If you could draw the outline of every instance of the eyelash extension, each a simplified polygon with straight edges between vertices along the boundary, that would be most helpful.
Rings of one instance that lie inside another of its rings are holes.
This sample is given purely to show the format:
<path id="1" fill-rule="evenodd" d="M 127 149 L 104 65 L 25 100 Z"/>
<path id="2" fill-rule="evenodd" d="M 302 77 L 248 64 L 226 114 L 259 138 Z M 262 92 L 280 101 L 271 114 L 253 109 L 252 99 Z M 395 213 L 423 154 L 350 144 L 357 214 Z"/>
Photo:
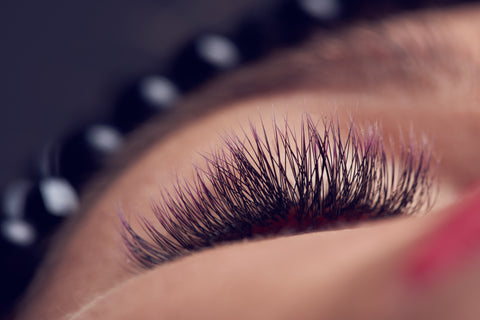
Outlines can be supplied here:
<path id="1" fill-rule="evenodd" d="M 288 124 L 286 118 L 281 128 L 274 120 L 272 140 L 268 135 L 264 124 L 258 129 L 253 125 L 240 136 L 233 134 L 224 138 L 224 148 L 204 157 L 206 164 L 204 169 L 195 168 L 196 172 L 193 182 L 181 181 L 177 178 L 173 192 L 162 191 L 159 201 L 153 203 L 155 223 L 143 217 L 139 219 L 144 235 L 137 233 L 124 216 L 120 216 L 122 223 L 122 234 L 127 255 L 135 268 L 148 269 L 160 264 L 202 249 L 226 242 L 277 235 L 284 235 L 342 227 L 364 220 L 372 220 L 416 212 L 430 208 L 435 177 L 431 152 L 426 143 L 419 146 L 412 137 L 408 143 L 402 142 L 400 152 L 387 152 L 379 128 L 372 126 L 365 129 L 357 127 L 351 120 L 344 140 L 337 119 L 322 120 L 323 130 L 306 113 L 303 117 L 299 132 L 294 130 Z"/>

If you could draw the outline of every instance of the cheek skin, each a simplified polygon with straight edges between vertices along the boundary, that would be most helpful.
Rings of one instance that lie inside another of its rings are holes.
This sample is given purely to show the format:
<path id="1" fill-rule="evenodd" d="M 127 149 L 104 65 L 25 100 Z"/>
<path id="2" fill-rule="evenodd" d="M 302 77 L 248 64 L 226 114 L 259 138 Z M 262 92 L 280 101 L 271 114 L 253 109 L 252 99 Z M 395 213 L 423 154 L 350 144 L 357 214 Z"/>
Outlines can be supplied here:
<path id="1" fill-rule="evenodd" d="M 36 295 L 21 319 L 57 319 L 80 308 L 85 304 L 132 277 L 125 267 L 126 262 L 121 250 L 117 212 L 121 210 L 128 214 L 141 214 L 151 219 L 152 212 L 150 208 L 151 201 L 159 191 L 159 185 L 169 185 L 176 171 L 188 179 L 192 172 L 191 163 L 201 161 L 199 153 L 206 152 L 219 145 L 219 134 L 248 125 L 248 121 L 262 117 L 265 123 L 271 123 L 274 117 L 281 119 L 285 114 L 293 124 L 299 121 L 304 111 L 319 119 L 338 111 L 339 117 L 355 115 L 355 121 L 371 123 L 372 119 L 382 122 L 386 136 L 396 136 L 400 126 L 408 133 L 410 125 L 424 133 L 435 138 L 436 152 L 442 155 L 442 166 L 439 172 L 445 197 L 452 197 L 461 192 L 474 180 L 480 177 L 480 169 L 470 164 L 480 162 L 480 150 L 472 148 L 474 137 L 480 136 L 480 128 L 474 124 L 480 123 L 479 114 L 473 111 L 452 113 L 445 105 L 435 104 L 435 112 L 425 106 L 427 99 L 416 97 L 406 98 L 398 92 L 390 92 L 370 94 L 361 93 L 307 92 L 279 95 L 244 102 L 221 109 L 217 112 L 196 121 L 156 145 L 119 178 L 91 210 L 66 241 L 54 266 L 47 271 L 44 282 L 39 284 L 42 293 Z M 468 152 L 469 158 L 463 158 L 463 152 Z M 52 301 L 61 308 L 52 307 Z M 393 111 L 385 112 L 386 107 Z M 468 120 L 471 126 L 464 125 Z M 452 116 L 456 121 L 451 124 Z"/>

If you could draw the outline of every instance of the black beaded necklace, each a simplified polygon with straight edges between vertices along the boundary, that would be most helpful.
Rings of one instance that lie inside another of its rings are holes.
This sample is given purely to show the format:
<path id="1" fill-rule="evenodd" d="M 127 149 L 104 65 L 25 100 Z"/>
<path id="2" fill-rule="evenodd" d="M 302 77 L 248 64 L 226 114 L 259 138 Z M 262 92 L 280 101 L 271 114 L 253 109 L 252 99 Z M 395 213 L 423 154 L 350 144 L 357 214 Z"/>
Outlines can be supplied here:
<path id="1" fill-rule="evenodd" d="M 162 73 L 152 73 L 136 79 L 124 88 L 115 103 L 114 112 L 108 121 L 90 125 L 79 131 L 71 133 L 57 143 L 48 147 L 30 174 L 31 180 L 17 180 L 6 187 L 1 198 L 0 235 L 1 264 L 0 313 L 9 309 L 19 295 L 23 293 L 48 247 L 48 240 L 65 218 L 73 214 L 78 206 L 78 193 L 89 178 L 101 169 L 107 158 L 112 156 L 121 146 L 125 135 L 150 118 L 167 112 L 176 106 L 178 99 L 219 74 L 263 57 L 274 49 L 294 45 L 306 37 L 316 28 L 334 28 L 356 20 L 380 17 L 403 10 L 415 9 L 431 5 L 447 5 L 461 1 L 443 0 L 432 1 L 398 0 L 284 0 L 267 13 L 247 18 L 229 35 L 210 33 L 200 34 L 180 49 Z"/>

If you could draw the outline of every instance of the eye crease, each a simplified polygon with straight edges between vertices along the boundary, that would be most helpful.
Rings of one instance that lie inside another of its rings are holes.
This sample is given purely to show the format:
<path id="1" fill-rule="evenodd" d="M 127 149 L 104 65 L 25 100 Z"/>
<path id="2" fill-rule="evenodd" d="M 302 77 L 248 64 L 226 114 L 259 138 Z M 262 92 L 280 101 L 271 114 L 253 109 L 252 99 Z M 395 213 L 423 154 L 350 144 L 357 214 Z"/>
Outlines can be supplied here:
<path id="1" fill-rule="evenodd" d="M 430 148 L 426 144 L 418 145 L 413 139 L 401 144 L 399 153 L 391 151 L 384 144 L 380 128 L 372 126 L 361 128 L 350 122 L 345 135 L 341 134 L 340 124 L 331 117 L 317 123 L 306 113 L 297 132 L 289 125 L 286 118 L 282 124 L 273 123 L 273 133 L 270 138 L 264 123 L 258 128 L 252 124 L 241 136 L 232 134 L 225 137 L 223 147 L 204 157 L 206 164 L 204 168 L 196 167 L 195 179 L 191 182 L 177 180 L 173 192 L 163 191 L 159 199 L 152 206 L 156 221 L 151 221 L 143 217 L 139 218 L 145 235 L 140 235 L 122 214 L 122 234 L 127 256 L 137 269 L 148 269 L 196 251 L 223 243 L 279 235 L 287 235 L 350 226 L 361 221 L 373 220 L 427 210 L 432 206 L 435 182 L 435 172 Z"/>

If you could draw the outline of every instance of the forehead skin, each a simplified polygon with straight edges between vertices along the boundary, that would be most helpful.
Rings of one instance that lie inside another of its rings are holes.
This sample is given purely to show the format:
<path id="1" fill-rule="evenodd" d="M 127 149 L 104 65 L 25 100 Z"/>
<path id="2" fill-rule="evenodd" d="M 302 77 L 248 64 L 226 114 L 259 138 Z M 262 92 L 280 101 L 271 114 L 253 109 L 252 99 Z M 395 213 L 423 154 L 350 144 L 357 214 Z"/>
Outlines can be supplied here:
<path id="1" fill-rule="evenodd" d="M 480 178 L 480 149 L 477 142 L 480 131 L 479 94 L 477 89 L 480 51 L 480 7 L 474 6 L 445 11 L 426 12 L 394 18 L 375 24 L 358 26 L 338 34 L 316 35 L 301 48 L 277 54 L 266 61 L 252 65 L 224 78 L 213 82 L 185 100 L 182 106 L 167 118 L 154 122 L 134 137 L 135 142 L 124 151 L 129 154 L 141 155 L 111 181 L 106 189 L 93 197 L 81 218 L 65 228 L 61 244 L 57 244 L 56 254 L 50 256 L 21 310 L 20 319 L 59 319 L 78 310 L 84 305 L 134 276 L 125 267 L 125 259 L 122 254 L 117 212 L 121 211 L 152 217 L 151 202 L 159 191 L 159 186 L 169 185 L 176 171 L 188 179 L 192 171 L 192 164 L 201 160 L 201 153 L 207 152 L 220 145 L 220 133 L 245 126 L 249 120 L 257 121 L 260 115 L 267 124 L 273 117 L 282 118 L 285 114 L 292 123 L 298 123 L 302 113 L 307 112 L 315 119 L 337 110 L 341 118 L 353 113 L 358 122 L 381 121 L 386 135 L 396 136 L 399 127 L 407 131 L 413 126 L 418 133 L 433 137 L 436 154 L 442 159 L 440 169 L 441 191 L 453 197 L 464 192 L 469 186 Z"/>

